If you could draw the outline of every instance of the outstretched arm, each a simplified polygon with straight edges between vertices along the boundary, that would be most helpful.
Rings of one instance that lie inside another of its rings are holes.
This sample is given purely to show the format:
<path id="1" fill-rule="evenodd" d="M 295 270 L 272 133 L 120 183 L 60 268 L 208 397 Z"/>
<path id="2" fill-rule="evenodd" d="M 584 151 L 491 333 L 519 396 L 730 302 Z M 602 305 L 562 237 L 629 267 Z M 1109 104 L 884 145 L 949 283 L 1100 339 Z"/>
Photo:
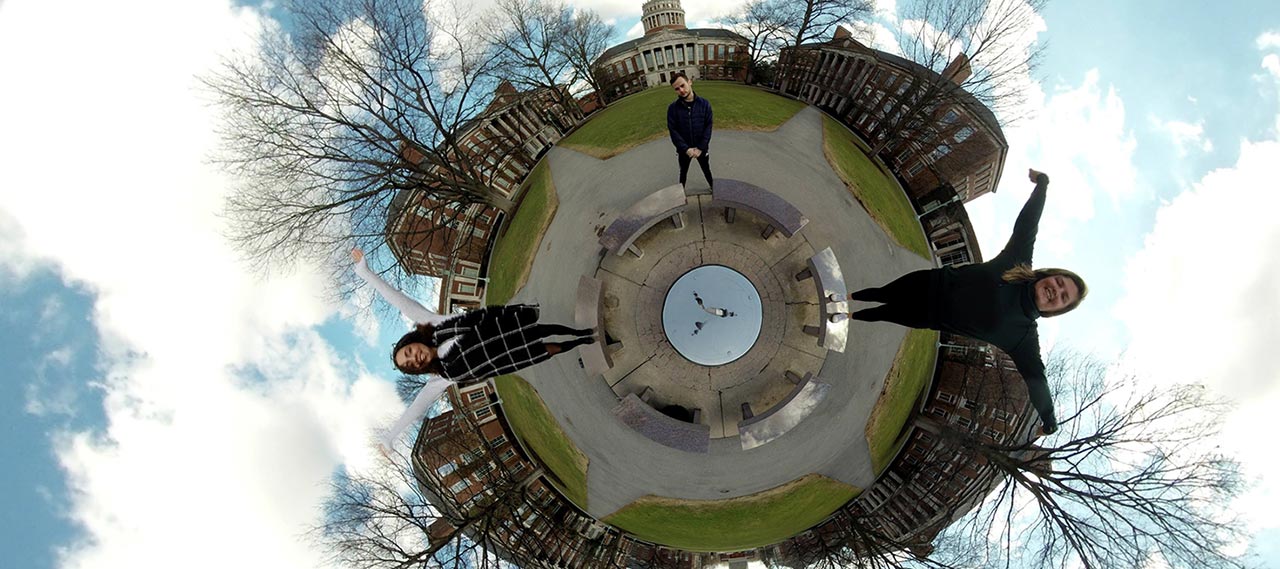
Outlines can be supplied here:
<path id="1" fill-rule="evenodd" d="M 1053 401 L 1048 386 L 1044 366 L 1039 353 L 1038 335 L 1033 334 L 1009 354 L 1027 386 L 1029 399 L 1041 419 L 1043 432 L 1048 435 L 1057 430 L 1057 424 Z"/>
<path id="2" fill-rule="evenodd" d="M 446 318 L 428 309 L 416 301 L 390 285 L 377 275 L 368 269 L 363 252 L 359 249 L 353 249 L 351 254 L 354 262 L 354 270 L 365 282 L 371 286 L 389 303 L 398 309 L 405 316 L 417 324 L 437 324 Z"/>
<path id="3" fill-rule="evenodd" d="M 993 264 L 999 265 L 1004 269 L 1010 268 L 1017 264 L 1022 263 L 1030 264 L 1039 223 L 1045 202 L 1049 177 L 1044 173 L 1031 169 L 1028 176 L 1036 185 L 1031 195 L 1021 211 L 1015 223 L 1012 235 L 1005 247 L 997 257 L 993 259 Z"/>
<path id="4" fill-rule="evenodd" d="M 432 376 L 422 387 L 414 400 L 400 417 L 381 437 L 380 441 L 386 448 L 391 448 L 402 432 L 417 421 L 421 420 L 448 387 L 451 382 L 440 377 Z"/>

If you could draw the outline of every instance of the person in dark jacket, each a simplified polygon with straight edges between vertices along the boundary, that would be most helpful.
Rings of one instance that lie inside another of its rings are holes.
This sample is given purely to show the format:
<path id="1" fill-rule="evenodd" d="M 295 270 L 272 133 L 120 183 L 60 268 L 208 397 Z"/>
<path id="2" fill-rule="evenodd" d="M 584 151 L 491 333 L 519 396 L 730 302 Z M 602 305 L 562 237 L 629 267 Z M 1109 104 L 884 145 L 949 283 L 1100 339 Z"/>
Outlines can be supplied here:
<path id="1" fill-rule="evenodd" d="M 886 321 L 913 328 L 927 328 L 965 336 L 993 344 L 1010 356 L 1027 385 L 1029 396 L 1042 421 L 1042 433 L 1050 434 L 1057 430 L 1057 423 L 1040 353 L 1036 319 L 1064 314 L 1077 306 L 1089 292 L 1085 283 L 1076 273 L 1062 269 L 1031 269 L 1032 253 L 1049 181 L 1047 174 L 1029 169 L 1029 178 L 1037 185 L 1017 218 L 1010 240 L 1000 254 L 985 263 L 917 271 L 905 275 L 882 287 L 863 289 L 849 296 L 853 300 L 884 303 L 879 306 L 851 312 L 849 318 L 865 321 Z"/>
<path id="2" fill-rule="evenodd" d="M 713 118 L 711 104 L 704 98 L 698 96 L 694 93 L 691 80 L 682 72 L 674 72 L 670 82 L 678 98 L 669 105 L 667 112 L 667 124 L 670 136 L 678 156 L 679 168 L 679 180 L 682 186 L 686 183 L 688 169 L 692 160 L 696 159 L 710 187 L 714 183 L 709 164 L 709 143 L 711 139 Z"/>

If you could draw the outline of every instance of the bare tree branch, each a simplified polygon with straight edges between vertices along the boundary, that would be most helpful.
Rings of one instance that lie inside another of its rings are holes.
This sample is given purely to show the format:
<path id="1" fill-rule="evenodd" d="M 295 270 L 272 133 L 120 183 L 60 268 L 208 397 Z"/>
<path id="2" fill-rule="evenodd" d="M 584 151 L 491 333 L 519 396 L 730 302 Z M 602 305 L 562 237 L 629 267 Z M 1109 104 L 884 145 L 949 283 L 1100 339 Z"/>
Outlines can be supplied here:
<path id="1" fill-rule="evenodd" d="M 224 112 L 223 149 L 215 159 L 240 180 L 225 205 L 233 242 L 260 269 L 291 265 L 301 258 L 332 265 L 354 245 L 374 254 L 387 242 L 394 207 L 420 206 L 433 222 L 403 229 L 427 238 L 437 230 L 466 221 L 467 204 L 486 204 L 508 211 L 512 202 L 491 187 L 492 175 L 468 157 L 457 137 L 463 124 L 483 110 L 493 86 L 489 74 L 496 60 L 458 27 L 463 18 L 437 22 L 414 0 L 338 0 L 330 3 L 294 2 L 287 4 L 291 33 L 266 33 L 256 51 L 226 60 L 219 71 L 203 79 Z M 499 152 L 513 150 L 514 144 L 497 144 Z M 416 199 L 402 194 L 416 191 Z"/>

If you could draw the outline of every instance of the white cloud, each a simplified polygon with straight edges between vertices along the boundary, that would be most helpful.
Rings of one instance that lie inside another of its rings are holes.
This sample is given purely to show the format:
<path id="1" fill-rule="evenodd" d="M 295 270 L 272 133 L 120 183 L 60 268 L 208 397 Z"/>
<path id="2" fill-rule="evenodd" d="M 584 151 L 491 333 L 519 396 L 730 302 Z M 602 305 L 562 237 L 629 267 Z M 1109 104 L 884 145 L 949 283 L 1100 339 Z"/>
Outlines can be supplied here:
<path id="1" fill-rule="evenodd" d="M 897 0 L 876 0 L 875 5 L 875 17 L 891 23 L 896 21 L 898 17 L 897 12 Z"/>
<path id="2" fill-rule="evenodd" d="M 1167 134 L 1177 149 L 1179 157 L 1184 157 L 1188 155 L 1190 149 L 1197 149 L 1202 152 L 1207 153 L 1213 150 L 1213 142 L 1204 136 L 1204 125 L 1202 120 L 1194 123 L 1175 120 L 1163 121 L 1155 117 L 1151 117 L 1151 123 L 1158 129 Z"/>
<path id="3" fill-rule="evenodd" d="M 1049 173 L 1054 182 L 1044 212 L 1037 241 L 1037 259 L 1066 257 L 1073 252 L 1071 233 L 1094 217 L 1094 204 L 1100 197 L 1115 202 L 1134 196 L 1137 188 L 1137 172 L 1132 159 L 1138 142 L 1126 126 L 1123 100 L 1111 86 L 1104 86 L 1099 71 L 1090 69 L 1079 86 L 1063 86 L 1046 96 L 1035 82 L 1028 87 L 1027 111 L 1031 118 L 1005 130 L 1010 150 L 1002 176 L 998 196 L 984 197 L 971 204 L 969 210 L 985 257 L 993 256 L 1002 248 L 1018 212 L 1033 188 L 1026 175 L 1028 167 Z"/>
<path id="4" fill-rule="evenodd" d="M 873 22 L 868 28 L 870 35 L 868 44 L 870 47 L 896 55 L 903 56 L 901 47 L 893 30 L 879 22 Z"/>
<path id="5" fill-rule="evenodd" d="M 303 267 L 291 275 L 261 281 L 248 274 L 224 240 L 224 220 L 217 215 L 230 180 L 205 161 L 215 144 L 213 111 L 202 98 L 193 75 L 209 70 L 230 47 L 244 48 L 263 24 L 254 10 L 215 0 L 177 3 L 138 0 L 129 2 L 5 2 L 0 20 L 0 74 L 41 88 L 0 90 L 0 161 L 0 259 L 8 272 L 19 273 L 33 263 L 50 263 L 66 280 L 94 294 L 92 319 L 102 347 L 101 376 L 82 379 L 102 385 L 107 426 L 101 433 L 75 432 L 59 434 L 55 450 L 68 475 L 71 508 L 65 515 L 85 529 L 85 538 L 61 549 L 61 567 L 171 567 L 175 558 L 195 567 L 260 566 L 312 567 L 325 565 L 323 555 L 298 537 L 316 521 L 327 478 L 339 462 L 358 467 L 367 461 L 366 438 L 372 426 L 401 407 L 390 385 L 348 365 L 312 331 L 337 308 L 323 301 L 328 285 L 321 271 Z M 208 547 L 211 539 L 234 547 Z"/>
<path id="6" fill-rule="evenodd" d="M 1276 79 L 1280 81 L 1280 55 L 1274 54 L 1269 54 L 1262 59 L 1261 66 Z"/>
<path id="7" fill-rule="evenodd" d="M 622 36 L 624 41 L 641 37 L 644 32 L 643 23 L 638 21 Z"/>
<path id="8" fill-rule="evenodd" d="M 1274 165 L 1280 162 L 1280 141 L 1242 142 L 1238 161 L 1233 167 L 1214 170 L 1158 211 L 1155 227 L 1145 240 L 1144 248 L 1128 261 L 1124 277 L 1125 294 L 1116 309 L 1116 316 L 1124 322 L 1133 337 L 1126 355 L 1129 364 L 1158 383 L 1201 382 L 1240 405 L 1227 422 L 1221 444 L 1245 461 L 1247 472 L 1262 482 L 1238 508 L 1251 517 L 1253 528 L 1280 527 L 1280 476 L 1280 456 L 1257 450 L 1272 447 L 1273 413 L 1280 404 L 1280 362 L 1269 356 L 1280 339 L 1280 329 L 1273 316 L 1280 312 L 1280 266 L 1270 261 L 1280 244 L 1280 227 L 1273 219 L 1280 207 L 1280 195 L 1274 191 Z"/>
<path id="9" fill-rule="evenodd" d="M 1280 49 L 1280 32 L 1274 31 L 1268 31 L 1259 35 L 1255 40 L 1256 47 L 1260 50 L 1273 49 Z"/>

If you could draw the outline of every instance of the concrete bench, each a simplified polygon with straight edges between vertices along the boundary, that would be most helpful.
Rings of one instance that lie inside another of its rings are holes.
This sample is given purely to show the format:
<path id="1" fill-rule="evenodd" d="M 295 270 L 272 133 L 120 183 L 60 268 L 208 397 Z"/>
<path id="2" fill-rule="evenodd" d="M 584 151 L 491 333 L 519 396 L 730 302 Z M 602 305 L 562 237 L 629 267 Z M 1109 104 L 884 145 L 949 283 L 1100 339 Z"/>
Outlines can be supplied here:
<path id="1" fill-rule="evenodd" d="M 813 373 L 808 373 L 802 378 L 788 370 L 786 376 L 795 386 L 785 398 L 760 415 L 750 416 L 749 405 L 744 403 L 744 420 L 738 423 L 740 440 L 743 450 L 748 450 L 770 442 L 792 429 L 808 416 L 825 397 L 830 387 L 827 383 L 813 379 Z"/>
<path id="2" fill-rule="evenodd" d="M 819 299 L 819 310 L 820 322 L 819 326 L 806 325 L 803 329 L 805 333 L 817 337 L 819 346 L 838 352 L 843 352 L 847 343 L 848 327 L 848 319 L 843 319 L 839 322 L 831 322 L 831 316 L 842 313 L 847 314 L 849 310 L 847 298 L 848 292 L 842 271 L 830 246 L 809 259 L 807 268 L 796 275 L 796 281 L 813 278 Z M 832 295 L 843 300 L 836 302 L 831 301 Z"/>
<path id="3" fill-rule="evenodd" d="M 584 368 L 589 375 L 602 374 L 613 366 L 610 351 L 621 347 L 621 343 L 607 344 L 608 336 L 605 329 L 602 306 L 604 295 L 601 281 L 584 275 L 580 277 L 575 300 L 574 315 L 575 323 L 578 328 L 594 328 L 598 334 L 596 343 L 579 346 L 579 351 Z"/>
<path id="4" fill-rule="evenodd" d="M 706 425 L 681 421 L 663 414 L 634 394 L 630 393 L 612 411 L 621 422 L 647 438 L 668 447 L 687 452 L 704 454 L 709 451 L 710 427 Z M 695 411 L 695 419 L 701 412 Z"/>
<path id="5" fill-rule="evenodd" d="M 683 212 L 687 205 L 687 198 L 682 185 L 676 184 L 654 192 L 638 202 L 619 215 L 601 234 L 599 242 L 608 252 L 620 256 L 629 251 L 637 257 L 643 257 L 643 252 L 633 242 L 655 225 L 669 218 L 677 229 L 684 227 Z"/>
<path id="6" fill-rule="evenodd" d="M 711 207 L 725 207 L 725 219 L 727 223 L 734 223 L 737 208 L 745 209 L 766 220 L 768 224 L 762 233 L 762 238 L 767 239 L 778 229 L 789 238 L 802 229 L 809 221 L 801 212 L 784 199 L 762 188 L 742 181 L 727 179 L 717 179 L 713 187 Z"/>

